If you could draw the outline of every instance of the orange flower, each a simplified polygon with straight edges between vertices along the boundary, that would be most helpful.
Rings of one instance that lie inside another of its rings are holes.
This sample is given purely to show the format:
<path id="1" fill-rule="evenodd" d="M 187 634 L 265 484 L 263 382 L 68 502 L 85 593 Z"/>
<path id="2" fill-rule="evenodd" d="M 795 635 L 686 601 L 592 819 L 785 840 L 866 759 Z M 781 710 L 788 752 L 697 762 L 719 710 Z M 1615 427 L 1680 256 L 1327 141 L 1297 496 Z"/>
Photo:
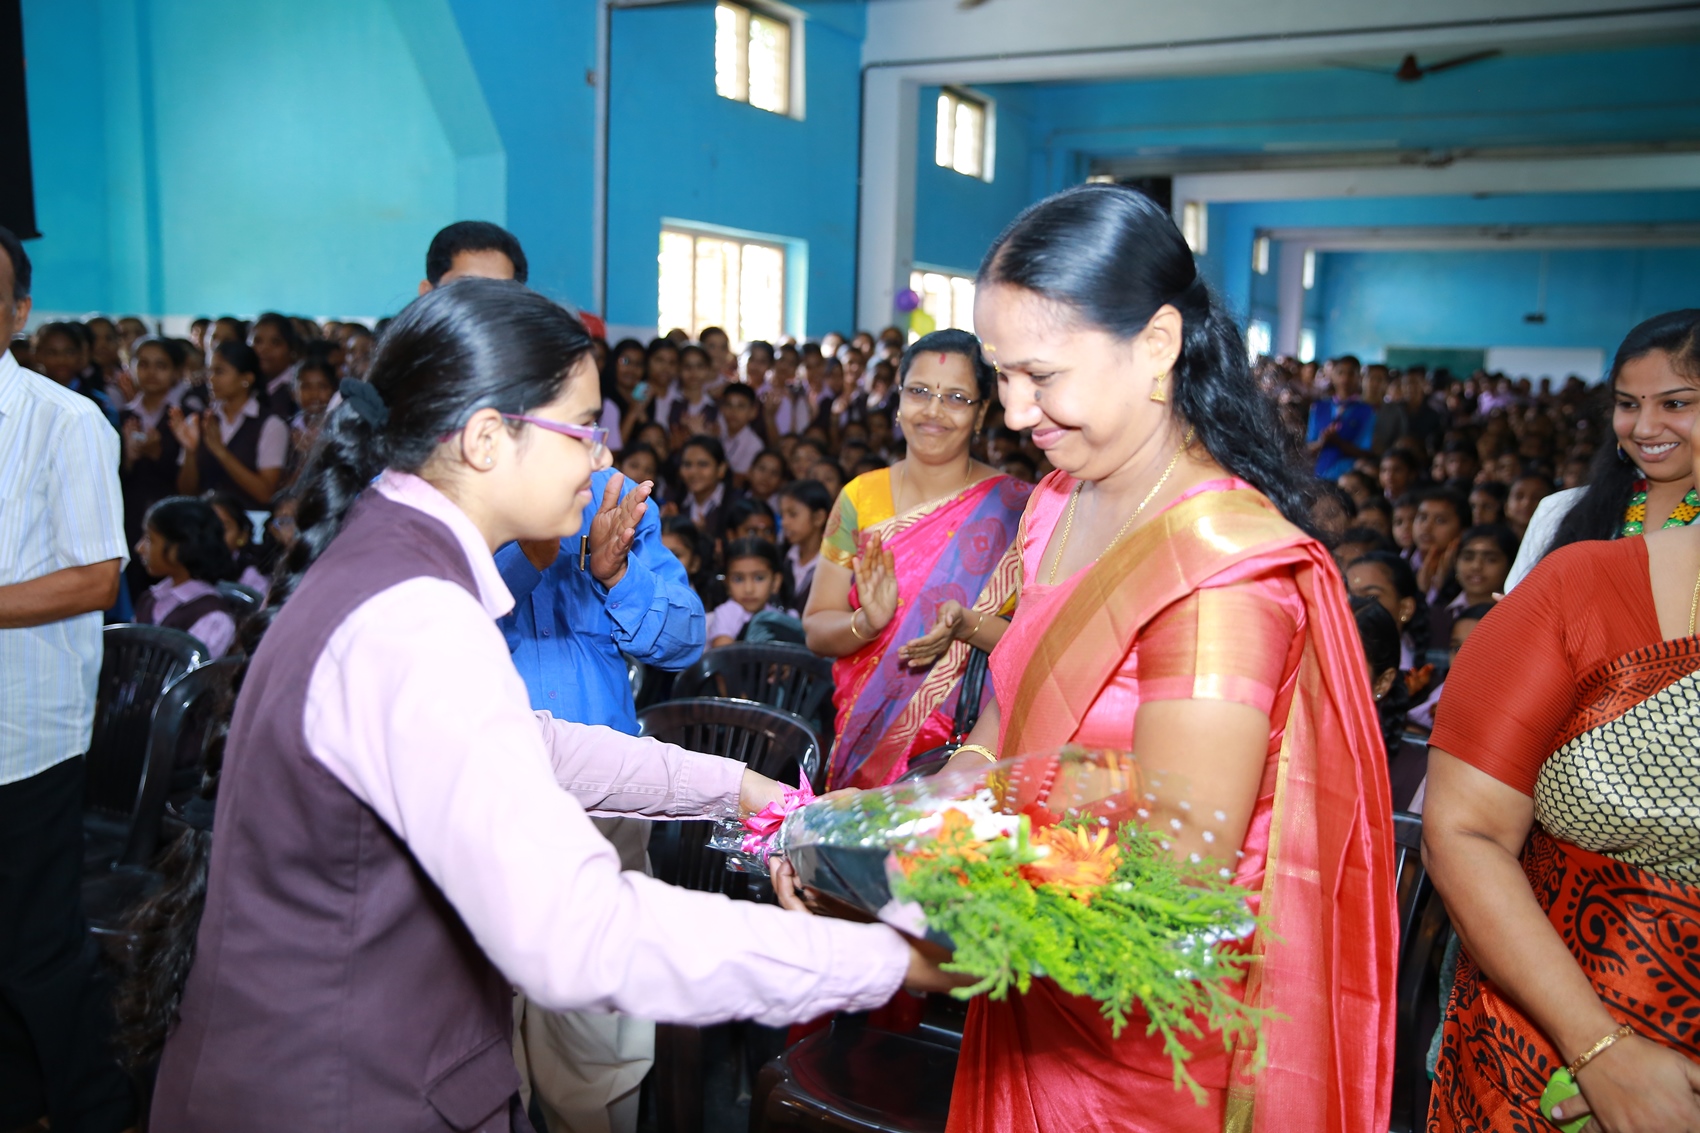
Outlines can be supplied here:
<path id="1" fill-rule="evenodd" d="M 1021 876 L 1035 886 L 1048 885 L 1059 889 L 1088 904 L 1094 893 L 1108 882 L 1119 864 L 1120 846 L 1111 840 L 1111 830 L 1105 827 L 1092 832 L 1081 829 L 1049 827 L 1033 830 L 1032 841 L 1035 846 L 1048 848 L 1049 853 L 1035 861 L 1019 867 Z"/>
<path id="2" fill-rule="evenodd" d="M 914 861 L 922 860 L 935 860 L 946 854 L 954 855 L 965 862 L 978 862 L 986 860 L 982 848 L 984 843 L 973 836 L 973 820 L 959 809 L 949 808 L 942 812 L 940 826 L 931 844 L 908 853 L 899 853 L 897 857 L 899 868 L 906 877 L 911 873 Z M 958 870 L 957 875 L 963 886 L 968 884 L 967 877 Z"/>

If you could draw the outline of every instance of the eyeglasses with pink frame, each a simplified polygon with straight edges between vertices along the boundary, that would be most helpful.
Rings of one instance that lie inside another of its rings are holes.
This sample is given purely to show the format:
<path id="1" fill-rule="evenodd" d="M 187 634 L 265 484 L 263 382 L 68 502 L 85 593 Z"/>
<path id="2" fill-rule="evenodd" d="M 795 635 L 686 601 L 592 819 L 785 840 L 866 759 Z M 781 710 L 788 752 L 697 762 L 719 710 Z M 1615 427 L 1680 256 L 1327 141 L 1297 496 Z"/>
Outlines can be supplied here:
<path id="1" fill-rule="evenodd" d="M 592 461 L 599 459 L 607 447 L 609 430 L 599 426 L 583 426 L 568 424 L 520 414 L 500 414 L 504 420 L 521 422 L 576 439 L 587 444 Z"/>

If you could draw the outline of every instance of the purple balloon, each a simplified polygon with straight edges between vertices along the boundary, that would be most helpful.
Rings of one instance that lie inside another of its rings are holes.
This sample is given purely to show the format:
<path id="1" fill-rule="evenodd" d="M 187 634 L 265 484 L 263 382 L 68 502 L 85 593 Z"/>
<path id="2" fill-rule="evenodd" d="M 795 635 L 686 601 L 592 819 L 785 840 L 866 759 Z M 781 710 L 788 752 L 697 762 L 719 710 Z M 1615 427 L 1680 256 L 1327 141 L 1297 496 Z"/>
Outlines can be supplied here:
<path id="1" fill-rule="evenodd" d="M 921 296 L 912 289 L 903 289 L 895 295 L 895 306 L 897 310 L 905 312 L 915 311 L 921 304 Z"/>

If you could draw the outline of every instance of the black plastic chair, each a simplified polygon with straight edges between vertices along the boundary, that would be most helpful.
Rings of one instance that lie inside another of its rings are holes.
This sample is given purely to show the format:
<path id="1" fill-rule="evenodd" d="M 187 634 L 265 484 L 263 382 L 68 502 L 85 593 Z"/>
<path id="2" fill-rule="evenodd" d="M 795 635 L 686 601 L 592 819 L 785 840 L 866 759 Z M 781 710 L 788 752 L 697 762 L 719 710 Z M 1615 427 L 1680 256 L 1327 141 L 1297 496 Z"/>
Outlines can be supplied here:
<path id="1" fill-rule="evenodd" d="M 232 615 L 238 624 L 261 608 L 265 600 L 258 591 L 236 582 L 224 581 L 216 584 L 217 592 L 230 603 Z"/>
<path id="2" fill-rule="evenodd" d="M 85 863 L 107 868 L 120 857 L 129 839 L 139 797 L 154 711 L 163 691 L 178 677 L 208 660 L 204 646 L 188 633 L 163 627 L 119 623 L 104 628 L 102 665 L 98 679 L 95 718 L 88 752 L 84 803 Z"/>
<path id="3" fill-rule="evenodd" d="M 679 674 L 672 691 L 676 698 L 712 696 L 753 701 L 789 711 L 810 724 L 823 753 L 830 749 L 834 728 L 832 663 L 795 644 L 739 642 L 706 651 L 700 660 Z M 809 773 L 817 789 L 822 785 L 816 776 L 825 771 L 818 763 Z"/>
<path id="4" fill-rule="evenodd" d="M 788 712 L 753 702 L 708 697 L 668 701 L 639 712 L 639 734 L 692 750 L 739 760 L 761 774 L 788 784 L 797 782 L 798 768 L 819 760 L 819 745 L 806 722 Z M 683 888 L 745 897 L 747 876 L 726 870 L 726 855 L 706 845 L 714 825 L 710 822 L 656 822 L 649 848 L 656 878 Z"/>
<path id="5" fill-rule="evenodd" d="M 1422 822 L 1418 815 L 1395 813 L 1396 889 L 1400 939 L 1400 953 L 1397 978 L 1396 1030 L 1391 1119 L 1391 1133 L 1413 1133 L 1426 1127 L 1431 1085 L 1427 1070 L 1427 1054 L 1435 1031 L 1440 1023 L 1440 973 L 1446 942 L 1451 933 L 1449 917 L 1427 874 L 1421 856 Z"/>
<path id="6" fill-rule="evenodd" d="M 946 1126 L 961 1037 L 942 1034 L 924 1025 L 912 1034 L 890 1033 L 868 1026 L 860 1016 L 838 1016 L 826 1030 L 809 1035 L 761 1070 L 753 1094 L 750 1113 L 750 1133 L 942 1133 Z"/>
<path id="7" fill-rule="evenodd" d="M 639 733 L 691 750 L 718 755 L 743 762 L 757 772 L 783 782 L 796 783 L 799 768 L 819 763 L 820 748 L 808 723 L 789 712 L 749 701 L 714 698 L 691 698 L 658 704 L 639 713 Z M 710 822 L 657 822 L 651 835 L 650 854 L 656 878 L 687 889 L 728 895 L 735 898 L 772 900 L 766 879 L 728 871 L 726 855 L 706 845 L 714 827 Z M 656 1029 L 654 1085 L 658 1127 L 668 1133 L 701 1133 L 704 1116 L 703 1037 L 701 1028 L 663 1024 Z"/>

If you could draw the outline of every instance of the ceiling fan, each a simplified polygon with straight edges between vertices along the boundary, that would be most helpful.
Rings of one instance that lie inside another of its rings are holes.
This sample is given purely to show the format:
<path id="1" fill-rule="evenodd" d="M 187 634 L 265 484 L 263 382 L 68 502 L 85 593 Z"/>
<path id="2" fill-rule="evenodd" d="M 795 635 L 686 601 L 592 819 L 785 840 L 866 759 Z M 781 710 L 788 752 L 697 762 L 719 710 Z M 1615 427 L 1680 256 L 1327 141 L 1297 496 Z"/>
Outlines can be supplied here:
<path id="1" fill-rule="evenodd" d="M 1329 66 L 1390 76 L 1403 83 L 1417 82 L 1426 76 L 1479 62 L 1502 55 L 1503 51 L 1499 49 L 1487 49 L 1424 65 L 1420 64 L 1415 54 L 1406 54 L 1396 68 L 1390 69 L 1345 62 L 1331 62 Z"/>

